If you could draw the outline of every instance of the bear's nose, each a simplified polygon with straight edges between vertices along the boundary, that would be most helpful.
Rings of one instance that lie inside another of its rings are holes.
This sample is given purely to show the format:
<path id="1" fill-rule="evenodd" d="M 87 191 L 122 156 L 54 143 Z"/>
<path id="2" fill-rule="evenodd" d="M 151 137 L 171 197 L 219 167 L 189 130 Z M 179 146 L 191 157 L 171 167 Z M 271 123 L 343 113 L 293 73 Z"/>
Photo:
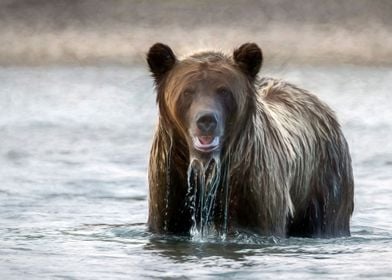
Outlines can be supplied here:
<path id="1" fill-rule="evenodd" d="M 217 120 L 214 114 L 210 113 L 206 113 L 200 116 L 199 116 L 196 122 L 197 123 L 197 127 L 203 132 L 205 133 L 212 132 L 216 129 L 217 125 Z"/>

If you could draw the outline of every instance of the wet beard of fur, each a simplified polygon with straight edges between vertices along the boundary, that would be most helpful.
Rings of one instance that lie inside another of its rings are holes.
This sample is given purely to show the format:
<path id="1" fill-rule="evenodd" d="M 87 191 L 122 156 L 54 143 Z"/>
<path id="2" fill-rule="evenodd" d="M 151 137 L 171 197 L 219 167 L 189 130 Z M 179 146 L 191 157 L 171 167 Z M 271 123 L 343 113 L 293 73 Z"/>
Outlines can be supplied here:
<path id="1" fill-rule="evenodd" d="M 192 226 L 190 232 L 193 239 L 205 239 L 211 237 L 225 239 L 227 234 L 228 204 L 229 191 L 225 173 L 222 169 L 221 161 L 219 157 L 219 153 L 214 153 L 208 160 L 191 157 L 187 173 L 188 185 L 188 191 L 187 195 L 188 201 L 188 206 L 191 210 L 192 216 Z"/>

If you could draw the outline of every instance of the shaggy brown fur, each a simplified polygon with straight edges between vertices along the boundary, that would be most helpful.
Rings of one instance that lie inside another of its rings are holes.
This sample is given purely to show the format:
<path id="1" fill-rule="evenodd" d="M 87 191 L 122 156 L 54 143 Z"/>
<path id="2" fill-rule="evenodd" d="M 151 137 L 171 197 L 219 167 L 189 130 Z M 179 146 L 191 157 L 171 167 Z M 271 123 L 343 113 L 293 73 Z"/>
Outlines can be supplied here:
<path id="1" fill-rule="evenodd" d="M 183 117 L 187 109 L 181 97 L 188 82 L 207 83 L 213 79 L 229 88 L 232 94 L 230 115 L 225 125 L 225 134 L 220 154 L 222 174 L 219 184 L 229 186 L 228 227 L 230 232 L 245 230 L 265 235 L 287 236 L 329 237 L 350 235 L 349 225 L 353 207 L 353 179 L 349 149 L 335 115 L 329 107 L 312 94 L 291 84 L 275 79 L 256 77 L 262 62 L 261 50 L 254 44 L 245 44 L 235 51 L 231 57 L 215 52 L 200 53 L 179 61 L 170 48 L 158 43 L 151 47 L 147 59 L 156 83 L 159 121 L 150 156 L 149 177 L 149 229 L 155 232 L 188 233 L 192 225 L 192 211 L 189 206 L 187 172 L 190 162 L 189 145 L 186 140 L 187 128 Z M 215 219 L 217 224 L 222 223 L 222 219 Z"/>

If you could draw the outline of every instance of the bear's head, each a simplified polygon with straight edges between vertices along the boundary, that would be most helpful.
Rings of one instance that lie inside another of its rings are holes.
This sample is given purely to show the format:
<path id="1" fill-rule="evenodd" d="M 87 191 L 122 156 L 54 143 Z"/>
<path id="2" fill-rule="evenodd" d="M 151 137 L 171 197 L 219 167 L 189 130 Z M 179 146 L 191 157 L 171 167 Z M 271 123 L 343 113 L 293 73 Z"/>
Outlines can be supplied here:
<path id="1" fill-rule="evenodd" d="M 253 109 L 255 96 L 254 83 L 262 62 L 262 51 L 255 43 L 247 43 L 235 50 L 231 57 L 217 52 L 202 52 L 180 60 L 167 45 L 157 43 L 152 46 L 147 55 L 147 61 L 154 79 L 157 90 L 157 101 L 159 106 L 161 121 L 165 123 L 165 128 L 171 130 L 176 137 L 181 139 L 188 148 L 190 156 L 200 159 L 209 159 L 215 154 L 219 154 L 225 146 L 230 145 L 232 135 L 240 133 L 243 122 Z"/>

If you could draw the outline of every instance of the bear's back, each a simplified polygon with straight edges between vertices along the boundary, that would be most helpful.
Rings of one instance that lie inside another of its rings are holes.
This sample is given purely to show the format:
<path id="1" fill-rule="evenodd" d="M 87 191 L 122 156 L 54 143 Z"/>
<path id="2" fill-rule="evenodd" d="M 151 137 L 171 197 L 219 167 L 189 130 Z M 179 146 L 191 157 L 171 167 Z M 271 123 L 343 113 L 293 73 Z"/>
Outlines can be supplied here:
<path id="1" fill-rule="evenodd" d="M 261 78 L 257 84 L 257 102 L 262 105 L 259 107 L 270 119 L 276 123 L 279 128 L 283 129 L 282 133 L 287 132 L 291 136 L 296 135 L 300 137 L 307 136 L 309 139 L 309 132 L 314 133 L 320 138 L 324 140 L 328 139 L 332 136 L 337 136 L 330 134 L 340 133 L 340 127 L 335 114 L 332 109 L 315 95 L 307 91 L 285 81 L 271 78 Z"/>
<path id="2" fill-rule="evenodd" d="M 320 176 L 318 171 L 322 166 L 324 161 L 329 155 L 331 146 L 336 147 L 340 147 L 345 146 L 345 141 L 342 137 L 341 129 L 334 112 L 323 102 L 316 96 L 309 92 L 284 81 L 271 78 L 262 78 L 258 84 L 258 94 L 257 101 L 259 104 L 259 114 L 264 114 L 268 120 L 269 126 L 269 133 L 277 135 L 277 139 L 280 143 L 278 153 L 283 153 L 289 167 L 286 171 L 294 170 L 294 173 L 300 169 L 301 174 L 285 174 L 292 179 L 290 186 L 291 197 L 294 205 L 302 205 L 304 200 L 312 190 L 311 181 L 315 180 L 314 176 Z M 295 186 L 302 185 L 301 188 Z"/>

